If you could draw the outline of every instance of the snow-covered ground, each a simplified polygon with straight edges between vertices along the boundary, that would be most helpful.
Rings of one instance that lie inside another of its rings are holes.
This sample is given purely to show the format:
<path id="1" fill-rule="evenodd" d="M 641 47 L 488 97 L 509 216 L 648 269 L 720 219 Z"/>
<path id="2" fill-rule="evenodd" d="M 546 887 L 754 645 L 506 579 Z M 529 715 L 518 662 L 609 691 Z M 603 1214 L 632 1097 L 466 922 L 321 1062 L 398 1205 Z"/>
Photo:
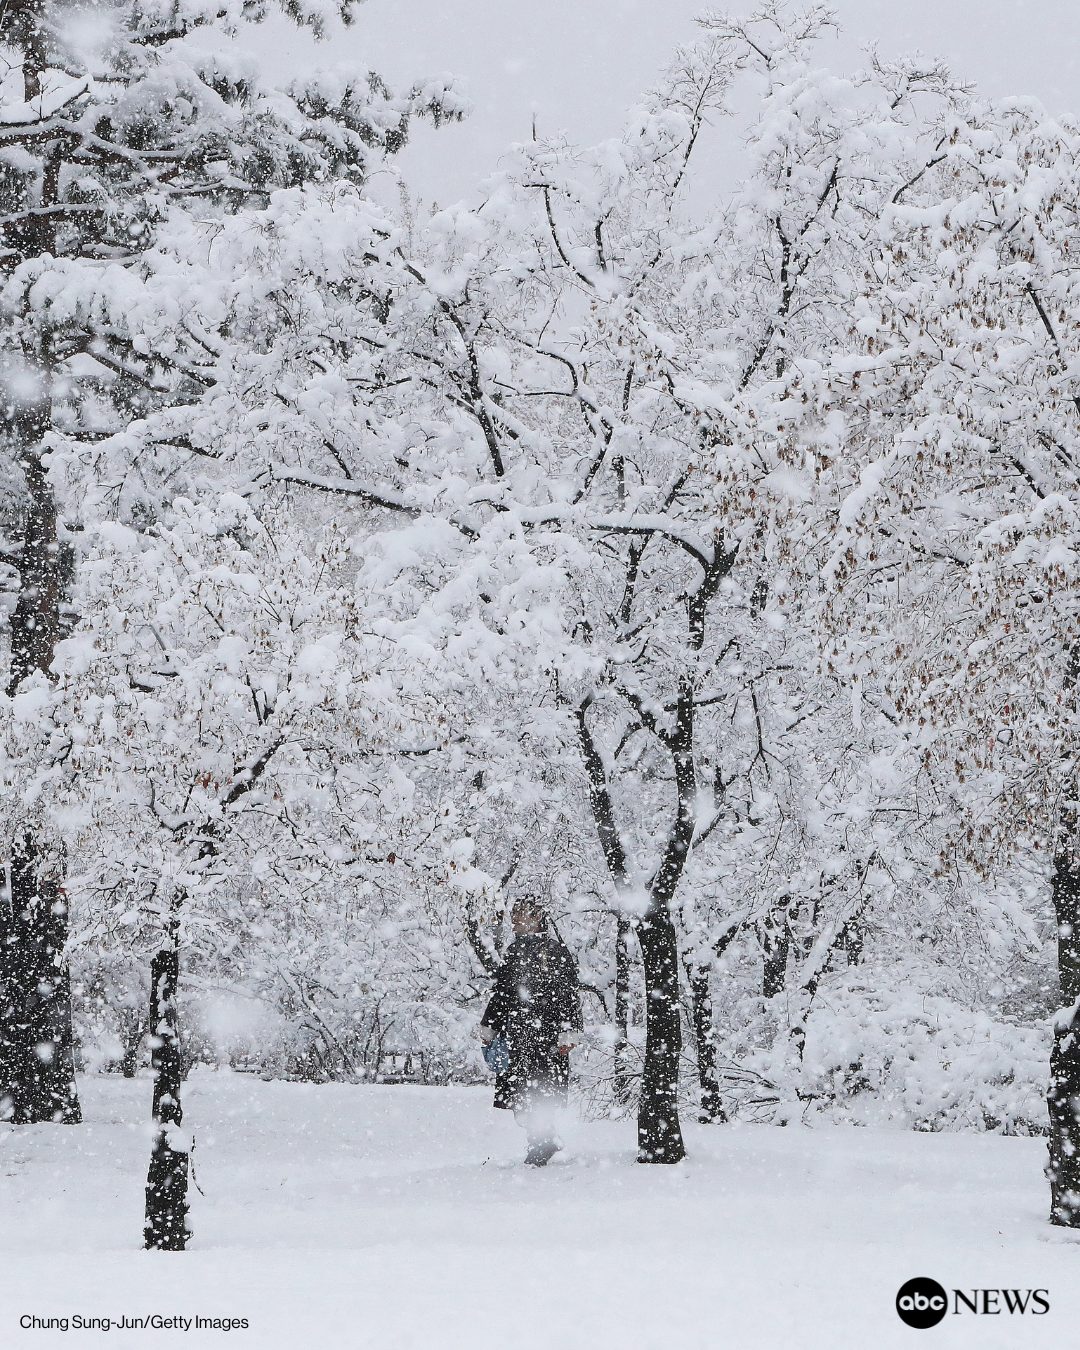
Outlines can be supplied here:
<path id="1" fill-rule="evenodd" d="M 898 1285 L 915 1275 L 929 1275 L 948 1287 L 1046 1287 L 1052 1308 L 1045 1317 L 948 1315 L 929 1335 L 936 1346 L 1013 1347 L 1074 1345 L 1080 1304 L 1080 1237 L 1045 1225 L 1044 1142 L 979 1135 L 926 1135 L 866 1129 L 687 1126 L 690 1161 L 673 1170 L 635 1165 L 631 1123 L 565 1124 L 566 1151 L 544 1172 L 521 1166 L 522 1140 L 509 1113 L 493 1112 L 487 1090 L 265 1084 L 245 1075 L 203 1073 L 189 1082 L 188 1116 L 196 1132 L 196 1173 L 205 1197 L 193 1192 L 194 1244 L 186 1255 L 139 1251 L 149 1081 L 90 1077 L 80 1083 L 88 1122 L 83 1127 L 0 1128 L 0 1346 L 243 1345 L 251 1349 L 491 1350 L 662 1350 L 912 1346 L 924 1334 L 902 1325 L 893 1308 Z M 148 1315 L 247 1318 L 251 1327 L 230 1332 L 21 1330 L 19 1317 L 112 1317 Z"/>

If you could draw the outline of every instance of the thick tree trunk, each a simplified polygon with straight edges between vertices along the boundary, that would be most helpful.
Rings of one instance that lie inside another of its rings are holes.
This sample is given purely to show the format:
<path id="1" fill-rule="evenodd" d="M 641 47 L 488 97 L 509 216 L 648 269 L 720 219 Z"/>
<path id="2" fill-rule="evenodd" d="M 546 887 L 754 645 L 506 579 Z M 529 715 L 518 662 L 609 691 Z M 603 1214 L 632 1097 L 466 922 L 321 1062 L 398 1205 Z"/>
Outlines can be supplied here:
<path id="1" fill-rule="evenodd" d="M 19 428 L 26 447 L 19 456 L 26 483 L 26 511 L 18 557 L 20 585 L 10 624 L 11 658 L 7 694 L 13 697 L 23 680 L 35 672 L 49 675 L 59 635 L 62 591 L 62 561 L 58 535 L 56 504 L 40 457 L 41 443 L 48 428 L 49 416 L 47 406 L 38 406 L 19 417 Z"/>
<path id="2" fill-rule="evenodd" d="M 713 1009 L 710 982 L 711 971 L 709 967 L 696 966 L 689 971 L 689 978 L 695 1038 L 700 1098 L 700 1120 L 704 1123 L 726 1123 L 727 1117 L 721 1099 L 716 1066 L 716 1048 L 713 1021 Z"/>
<path id="3" fill-rule="evenodd" d="M 3 1037 L 0 1052 L 0 1116 L 6 1110 L 14 1121 L 78 1123 L 81 1117 L 74 1075 L 69 976 L 65 961 L 68 921 L 60 858 L 45 837 L 43 825 L 37 821 L 12 842 L 7 903 L 0 907 L 0 978 L 3 982 Z M 33 398 L 10 412 L 20 447 L 18 459 L 26 480 L 25 513 L 18 557 L 19 591 L 9 624 L 10 660 L 7 695 L 14 696 L 25 679 L 37 673 L 48 677 L 60 632 L 63 582 L 55 500 L 40 455 L 52 415 L 46 355 L 42 350 L 28 373 L 36 376 Z"/>
<path id="4" fill-rule="evenodd" d="M 6 1114 L 16 1123 L 80 1123 L 81 1113 L 75 1084 L 69 977 L 64 954 L 67 932 L 67 906 L 60 884 L 58 863 L 39 857 L 34 837 L 28 834 L 15 841 L 10 864 L 10 886 L 1 927 L 4 937 L 3 967 L 5 991 L 3 1047 L 0 1051 L 0 1092 L 8 1104 Z"/>
<path id="5" fill-rule="evenodd" d="M 645 1057 L 638 1115 L 638 1162 L 676 1164 L 686 1156 L 679 1118 L 677 1095 L 681 1042 L 681 1013 L 679 999 L 677 937 L 670 914 L 664 909 L 657 909 L 639 923 L 638 934 L 642 956 L 647 1005 Z"/>
<path id="6" fill-rule="evenodd" d="M 179 1133 L 183 1115 L 181 1102 L 182 1060 L 177 1008 L 179 968 L 178 931 L 173 923 L 170 944 L 156 954 L 151 965 L 150 1028 L 154 1077 L 153 1110 L 155 1133 L 146 1186 L 144 1244 L 149 1249 L 184 1251 L 190 1234 L 187 1224 L 188 1202 L 189 1151 Z"/>
<path id="7" fill-rule="evenodd" d="M 1051 1223 L 1080 1229 L 1080 1018 L 1076 1015 L 1080 994 L 1080 859 L 1076 850 L 1080 842 L 1076 822 L 1070 815 L 1064 823 L 1054 867 L 1052 890 L 1058 933 L 1058 962 L 1062 1010 L 1055 1023 L 1048 1093 L 1049 1135 L 1047 1172 L 1051 1189 Z"/>
<path id="8" fill-rule="evenodd" d="M 631 1095 L 631 1073 L 628 1061 L 629 1039 L 630 970 L 631 966 L 630 948 L 631 922 L 621 914 L 617 919 L 616 941 L 615 1000 L 614 1093 L 616 1103 L 621 1106 L 628 1106 Z"/>

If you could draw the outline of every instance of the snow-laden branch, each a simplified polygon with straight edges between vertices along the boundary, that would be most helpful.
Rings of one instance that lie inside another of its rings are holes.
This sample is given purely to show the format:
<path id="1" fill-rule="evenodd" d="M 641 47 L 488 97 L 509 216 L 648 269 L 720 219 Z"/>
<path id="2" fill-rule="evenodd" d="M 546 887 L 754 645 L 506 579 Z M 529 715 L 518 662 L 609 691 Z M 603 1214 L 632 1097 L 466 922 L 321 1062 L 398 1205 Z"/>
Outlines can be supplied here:
<path id="1" fill-rule="evenodd" d="M 88 92 L 91 86 L 88 76 L 62 81 L 25 102 L 0 105 L 0 129 L 9 129 L 13 131 L 44 131 L 61 110 Z"/>

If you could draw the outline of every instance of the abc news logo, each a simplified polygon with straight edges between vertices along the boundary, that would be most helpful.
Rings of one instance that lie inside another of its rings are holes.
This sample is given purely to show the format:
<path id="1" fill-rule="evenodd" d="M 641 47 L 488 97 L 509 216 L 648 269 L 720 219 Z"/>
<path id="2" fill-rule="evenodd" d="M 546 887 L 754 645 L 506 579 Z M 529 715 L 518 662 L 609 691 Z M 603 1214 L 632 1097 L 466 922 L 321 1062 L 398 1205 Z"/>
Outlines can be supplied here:
<path id="1" fill-rule="evenodd" d="M 899 1290 L 896 1297 L 896 1310 L 901 1319 L 912 1328 L 926 1329 L 937 1325 L 950 1310 L 953 1314 L 972 1313 L 983 1315 L 1022 1314 L 1045 1315 L 1049 1310 L 1048 1290 L 1044 1289 L 987 1289 L 951 1290 L 952 1298 L 938 1282 L 925 1276 L 908 1280 Z"/>

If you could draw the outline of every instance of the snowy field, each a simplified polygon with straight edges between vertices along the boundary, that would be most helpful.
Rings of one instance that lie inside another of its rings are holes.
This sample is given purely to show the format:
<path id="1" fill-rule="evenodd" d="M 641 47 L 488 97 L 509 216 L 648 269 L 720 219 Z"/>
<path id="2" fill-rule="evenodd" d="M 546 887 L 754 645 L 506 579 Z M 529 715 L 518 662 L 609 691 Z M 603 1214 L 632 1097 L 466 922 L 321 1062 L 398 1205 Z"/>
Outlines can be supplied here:
<path id="1" fill-rule="evenodd" d="M 691 1159 L 678 1169 L 644 1168 L 633 1163 L 633 1125 L 565 1123 L 567 1150 L 544 1172 L 521 1166 L 521 1137 L 508 1113 L 492 1112 L 487 1090 L 268 1084 L 248 1076 L 204 1073 L 189 1082 L 189 1117 L 196 1133 L 196 1172 L 205 1198 L 193 1192 L 194 1243 L 186 1255 L 139 1250 L 149 1079 L 85 1078 L 81 1086 L 88 1123 L 81 1128 L 0 1126 L 0 1346 L 241 1345 L 261 1350 L 314 1346 L 469 1350 L 754 1348 L 910 1346 L 927 1334 L 933 1346 L 1017 1347 L 1074 1345 L 1080 1303 L 1078 1238 L 1045 1225 L 1044 1141 L 845 1128 L 687 1127 Z M 1046 1287 L 1052 1309 L 1043 1317 L 950 1315 L 928 1334 L 904 1327 L 892 1306 L 900 1283 L 927 1274 L 948 1287 Z M 248 1318 L 249 1328 L 229 1332 L 20 1330 L 20 1316 L 118 1317 L 146 1315 Z"/>

